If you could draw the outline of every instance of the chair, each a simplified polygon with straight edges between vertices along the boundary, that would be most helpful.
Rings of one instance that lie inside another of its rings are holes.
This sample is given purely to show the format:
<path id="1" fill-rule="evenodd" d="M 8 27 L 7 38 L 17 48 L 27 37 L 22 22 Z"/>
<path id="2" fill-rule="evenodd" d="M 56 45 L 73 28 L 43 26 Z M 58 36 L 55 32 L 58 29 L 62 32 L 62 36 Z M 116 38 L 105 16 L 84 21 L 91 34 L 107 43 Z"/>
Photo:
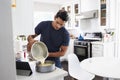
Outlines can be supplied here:
<path id="1" fill-rule="evenodd" d="M 84 70 L 80 67 L 80 63 L 78 57 L 73 53 L 71 54 L 69 54 L 68 57 L 68 69 L 69 75 L 76 79 L 81 80 L 91 80 L 96 76 Z"/>

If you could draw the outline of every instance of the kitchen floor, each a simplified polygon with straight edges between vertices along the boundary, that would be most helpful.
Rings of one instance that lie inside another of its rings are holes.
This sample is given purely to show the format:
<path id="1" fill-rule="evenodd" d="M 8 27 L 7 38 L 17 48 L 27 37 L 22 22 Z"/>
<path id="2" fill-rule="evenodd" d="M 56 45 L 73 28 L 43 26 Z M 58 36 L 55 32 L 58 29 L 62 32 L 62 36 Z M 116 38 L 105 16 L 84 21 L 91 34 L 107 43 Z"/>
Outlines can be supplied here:
<path id="1" fill-rule="evenodd" d="M 66 61 L 62 61 L 62 65 L 64 70 L 68 71 L 68 62 Z M 69 75 L 65 77 L 64 80 L 77 80 L 75 79 Z M 103 80 L 103 78 L 98 76 L 97 76 L 92 80 Z"/>

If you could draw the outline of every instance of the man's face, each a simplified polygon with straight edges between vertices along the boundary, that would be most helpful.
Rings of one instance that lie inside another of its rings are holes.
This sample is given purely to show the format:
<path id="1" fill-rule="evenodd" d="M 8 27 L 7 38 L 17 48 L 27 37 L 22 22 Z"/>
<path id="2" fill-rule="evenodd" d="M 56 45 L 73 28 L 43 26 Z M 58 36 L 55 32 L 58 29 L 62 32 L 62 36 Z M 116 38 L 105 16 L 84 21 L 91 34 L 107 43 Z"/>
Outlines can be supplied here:
<path id="1" fill-rule="evenodd" d="M 58 30 L 65 25 L 65 21 L 64 21 L 58 17 L 59 18 L 55 18 L 54 23 L 54 27 L 57 31 Z"/>

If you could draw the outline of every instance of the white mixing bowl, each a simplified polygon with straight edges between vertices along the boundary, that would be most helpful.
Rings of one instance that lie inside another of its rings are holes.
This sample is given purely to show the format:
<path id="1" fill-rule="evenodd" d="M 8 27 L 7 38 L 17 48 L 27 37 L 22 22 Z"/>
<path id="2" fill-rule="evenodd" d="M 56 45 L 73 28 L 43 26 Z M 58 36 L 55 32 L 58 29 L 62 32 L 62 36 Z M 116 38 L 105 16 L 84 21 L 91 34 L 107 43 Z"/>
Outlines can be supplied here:
<path id="1" fill-rule="evenodd" d="M 43 42 L 36 42 L 32 45 L 31 49 L 31 53 L 34 59 L 38 61 L 39 61 L 41 56 L 44 57 L 45 60 L 48 56 L 48 50 L 46 46 Z"/>

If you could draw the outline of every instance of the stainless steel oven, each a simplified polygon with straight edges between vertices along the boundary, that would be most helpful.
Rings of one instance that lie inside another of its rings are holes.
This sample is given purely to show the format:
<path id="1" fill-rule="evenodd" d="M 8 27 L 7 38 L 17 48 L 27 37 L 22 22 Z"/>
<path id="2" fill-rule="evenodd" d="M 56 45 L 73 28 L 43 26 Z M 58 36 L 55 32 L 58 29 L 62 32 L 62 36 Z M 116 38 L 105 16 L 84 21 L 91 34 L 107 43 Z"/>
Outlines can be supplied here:
<path id="1" fill-rule="evenodd" d="M 91 57 L 91 43 L 88 42 L 75 40 L 74 43 L 74 53 L 78 56 L 79 60 L 80 61 L 81 61 L 89 57 Z"/>
<path id="2" fill-rule="evenodd" d="M 80 61 L 81 61 L 87 58 L 92 57 L 92 46 L 91 42 L 96 41 L 101 41 L 102 39 L 102 33 L 100 32 L 97 32 L 93 33 L 86 33 L 84 34 L 84 38 L 85 39 L 81 40 L 78 39 L 74 41 L 74 53 L 78 56 L 79 60 Z"/>

